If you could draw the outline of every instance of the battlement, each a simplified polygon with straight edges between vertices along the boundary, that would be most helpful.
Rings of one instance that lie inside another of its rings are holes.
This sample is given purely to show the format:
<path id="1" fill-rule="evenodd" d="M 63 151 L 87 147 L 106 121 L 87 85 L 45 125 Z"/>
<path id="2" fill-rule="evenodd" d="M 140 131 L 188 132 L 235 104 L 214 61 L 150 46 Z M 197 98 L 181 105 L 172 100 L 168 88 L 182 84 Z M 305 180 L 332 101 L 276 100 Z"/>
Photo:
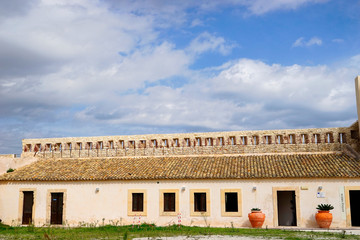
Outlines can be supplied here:
<path id="1" fill-rule="evenodd" d="M 314 152 L 341 151 L 345 143 L 354 149 L 359 150 L 358 141 L 359 135 L 358 124 L 354 124 L 350 127 L 330 128 L 298 129 L 251 131 L 211 132 L 201 133 L 159 134 L 141 135 L 111 136 L 88 137 L 49 138 L 41 139 L 23 139 L 23 156 L 37 155 L 40 157 L 50 158 L 73 157 L 103 157 L 126 156 L 150 156 L 173 155 L 191 155 L 214 154 L 270 153 L 293 152 Z"/>

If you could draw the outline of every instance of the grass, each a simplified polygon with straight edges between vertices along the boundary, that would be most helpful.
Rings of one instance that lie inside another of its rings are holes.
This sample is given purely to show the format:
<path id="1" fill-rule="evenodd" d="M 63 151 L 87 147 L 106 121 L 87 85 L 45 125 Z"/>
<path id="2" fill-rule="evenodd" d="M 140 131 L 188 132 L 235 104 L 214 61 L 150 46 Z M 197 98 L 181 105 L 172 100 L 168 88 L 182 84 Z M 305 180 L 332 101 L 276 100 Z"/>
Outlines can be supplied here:
<path id="1" fill-rule="evenodd" d="M 57 239 L 87 239 L 91 240 L 100 239 L 132 239 L 138 237 L 145 237 L 151 239 L 156 239 L 160 237 L 168 237 L 172 236 L 219 235 L 244 236 L 258 238 L 272 238 L 292 240 L 328 239 L 360 239 L 360 236 L 354 235 L 346 235 L 342 233 L 320 232 L 309 232 L 289 230 L 271 229 L 230 228 L 224 228 L 177 226 L 159 227 L 152 224 L 143 224 L 140 226 L 114 226 L 108 225 L 96 227 L 78 227 L 74 228 L 62 227 L 35 227 L 31 226 L 25 227 L 14 227 L 0 224 L 0 240 L 7 239 L 41 239 L 50 240 Z"/>

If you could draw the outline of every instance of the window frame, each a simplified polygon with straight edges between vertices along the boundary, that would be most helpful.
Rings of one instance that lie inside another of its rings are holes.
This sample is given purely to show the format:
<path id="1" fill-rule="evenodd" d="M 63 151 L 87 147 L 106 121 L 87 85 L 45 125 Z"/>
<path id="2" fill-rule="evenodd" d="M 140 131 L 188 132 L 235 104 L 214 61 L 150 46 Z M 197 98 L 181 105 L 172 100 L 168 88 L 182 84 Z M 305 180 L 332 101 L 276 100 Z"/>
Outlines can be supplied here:
<path id="1" fill-rule="evenodd" d="M 132 190 L 128 190 L 128 216 L 134 216 L 136 215 L 147 216 L 147 190 L 143 189 L 130 189 Z M 133 193 L 142 193 L 143 195 L 143 211 L 133 211 Z"/>
<path id="2" fill-rule="evenodd" d="M 210 198 L 210 189 L 190 189 L 190 216 L 194 217 L 205 216 L 210 216 L 211 203 Z M 195 201 L 195 193 L 205 193 L 206 195 L 206 211 L 202 212 L 198 211 L 195 211 L 195 205 L 194 207 Z"/>
<path id="3" fill-rule="evenodd" d="M 222 189 L 220 190 L 221 200 L 221 216 L 224 217 L 242 217 L 242 196 L 241 189 Z M 226 212 L 225 194 L 227 193 L 237 193 L 238 200 L 237 198 L 238 206 L 238 211 L 236 212 Z"/>
<path id="4" fill-rule="evenodd" d="M 160 189 L 159 192 L 159 204 L 160 216 L 177 216 L 177 215 L 179 212 L 179 190 L 177 189 Z M 175 211 L 164 211 L 164 194 L 166 193 L 174 193 L 175 195 Z"/>

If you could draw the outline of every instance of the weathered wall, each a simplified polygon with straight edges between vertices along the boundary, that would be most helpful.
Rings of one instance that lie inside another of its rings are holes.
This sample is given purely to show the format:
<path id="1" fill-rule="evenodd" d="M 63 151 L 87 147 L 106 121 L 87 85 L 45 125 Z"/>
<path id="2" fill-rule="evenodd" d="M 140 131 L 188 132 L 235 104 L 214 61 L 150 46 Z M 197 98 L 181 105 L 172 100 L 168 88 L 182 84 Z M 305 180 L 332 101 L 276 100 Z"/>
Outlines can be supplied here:
<path id="1" fill-rule="evenodd" d="M 8 154 L 6 155 L 0 155 L 0 174 L 2 174 L 6 172 L 9 168 L 16 169 L 20 167 L 24 166 L 33 162 L 37 160 L 37 158 L 35 157 L 29 157 L 15 158 L 17 157 L 13 154 Z"/>
<path id="2" fill-rule="evenodd" d="M 220 154 L 249 153 L 304 152 L 335 151 L 341 151 L 344 143 L 348 144 L 359 152 L 358 139 L 358 124 L 353 124 L 352 126 L 343 128 L 298 129 L 284 130 L 248 131 L 220 132 L 172 134 L 137 135 L 119 136 L 85 137 L 67 138 L 23 139 L 23 152 L 22 156 L 33 156 L 35 153 L 41 157 L 51 158 L 68 157 L 93 157 L 116 156 L 143 156 L 166 155 Z"/>
<path id="3" fill-rule="evenodd" d="M 182 224 L 189 225 L 204 225 L 230 227 L 232 222 L 235 227 L 249 227 L 248 214 L 253 207 L 260 207 L 266 215 L 264 226 L 273 227 L 277 225 L 277 220 L 274 213 L 274 188 L 289 189 L 296 189 L 299 200 L 297 204 L 300 213 L 298 227 L 312 228 L 317 226 L 314 216 L 316 212 L 316 206 L 321 203 L 331 203 L 334 207 L 332 228 L 342 228 L 347 227 L 346 222 L 348 208 L 345 204 L 346 196 L 342 195 L 345 187 L 356 186 L 360 189 L 360 179 L 277 179 L 263 180 L 222 180 L 138 181 L 79 182 L 14 182 L 10 183 L 0 182 L 0 189 L 1 194 L 0 203 L 0 218 L 6 224 L 19 224 L 21 220 L 21 190 L 28 190 L 35 191 L 35 225 L 40 226 L 47 223 L 46 211 L 50 208 L 47 203 L 48 190 L 57 190 L 66 191 L 65 210 L 65 223 L 74 226 L 84 223 L 102 223 L 103 218 L 105 224 L 133 224 L 134 216 L 128 216 L 128 190 L 147 190 L 147 215 L 141 217 L 141 222 L 154 223 L 158 225 L 177 224 L 177 216 L 160 216 L 159 192 L 164 189 L 176 189 L 179 193 L 179 211 L 182 215 Z M 240 189 L 242 194 L 240 208 L 242 212 L 242 217 L 221 217 L 221 189 Z M 210 214 L 206 217 L 190 217 L 190 189 L 208 189 L 210 194 Z M 323 186 L 321 191 L 325 194 L 324 198 L 317 198 L 318 186 Z M 95 192 L 98 187 L 100 192 Z"/>

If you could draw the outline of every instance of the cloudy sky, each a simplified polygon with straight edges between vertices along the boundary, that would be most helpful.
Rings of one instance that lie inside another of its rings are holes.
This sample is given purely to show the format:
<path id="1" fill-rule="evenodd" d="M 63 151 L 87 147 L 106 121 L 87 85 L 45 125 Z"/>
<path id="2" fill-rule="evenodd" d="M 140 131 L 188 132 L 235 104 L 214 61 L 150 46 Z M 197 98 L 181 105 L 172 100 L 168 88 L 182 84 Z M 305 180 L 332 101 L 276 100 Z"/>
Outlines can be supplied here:
<path id="1" fill-rule="evenodd" d="M 179 1 L 149 0 L 0 0 L 0 153 L 20 153 L 22 138 L 117 135 L 163 133 L 326 127 L 350 126 L 356 119 L 354 79 L 360 73 L 360 0 L 241 0 L 203 1 L 185 0 Z"/>

